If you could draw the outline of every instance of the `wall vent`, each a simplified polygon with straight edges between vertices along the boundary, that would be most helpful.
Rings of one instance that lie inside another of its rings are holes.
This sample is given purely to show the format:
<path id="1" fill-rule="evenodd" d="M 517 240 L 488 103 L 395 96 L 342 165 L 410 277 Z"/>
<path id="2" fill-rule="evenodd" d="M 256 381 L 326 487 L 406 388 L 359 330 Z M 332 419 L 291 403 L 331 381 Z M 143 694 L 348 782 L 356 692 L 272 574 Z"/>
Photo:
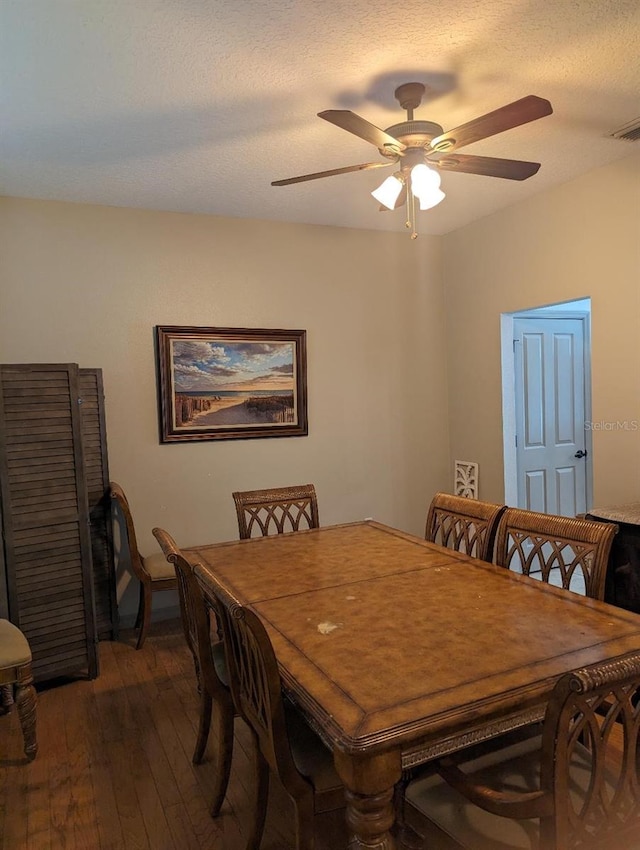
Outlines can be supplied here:
<path id="1" fill-rule="evenodd" d="M 611 133 L 610 137 L 627 141 L 640 141 L 640 118 L 638 118 L 627 124 L 621 128 Z"/>
<path id="2" fill-rule="evenodd" d="M 477 499 L 478 497 L 478 463 L 465 461 L 455 460 L 454 467 L 454 494 L 460 496 Z"/>

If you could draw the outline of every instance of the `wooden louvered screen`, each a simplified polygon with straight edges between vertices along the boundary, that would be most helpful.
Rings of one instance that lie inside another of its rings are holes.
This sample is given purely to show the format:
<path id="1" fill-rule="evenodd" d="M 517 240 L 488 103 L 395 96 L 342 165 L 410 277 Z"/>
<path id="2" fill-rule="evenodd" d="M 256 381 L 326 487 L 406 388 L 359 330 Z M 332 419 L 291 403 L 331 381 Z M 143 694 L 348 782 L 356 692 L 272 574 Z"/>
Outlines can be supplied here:
<path id="1" fill-rule="evenodd" d="M 0 469 L 5 569 L 10 619 L 23 631 L 32 647 L 34 678 L 38 681 L 79 672 L 95 677 L 98 671 L 95 620 L 91 571 L 91 549 L 79 406 L 78 366 L 74 364 L 21 364 L 0 366 Z"/>
<path id="2" fill-rule="evenodd" d="M 0 618 L 7 619 L 9 618 L 8 605 L 8 590 L 6 581 L 4 577 L 6 574 L 4 556 L 4 547 L 0 545 Z M 2 528 L 2 504 L 0 498 L 0 531 Z"/>
<path id="3" fill-rule="evenodd" d="M 118 619 L 115 580 L 113 540 L 113 527 L 110 495 L 102 370 L 80 368 L 79 373 L 83 446 L 90 523 L 97 635 L 99 639 L 116 639 L 118 630 Z"/>

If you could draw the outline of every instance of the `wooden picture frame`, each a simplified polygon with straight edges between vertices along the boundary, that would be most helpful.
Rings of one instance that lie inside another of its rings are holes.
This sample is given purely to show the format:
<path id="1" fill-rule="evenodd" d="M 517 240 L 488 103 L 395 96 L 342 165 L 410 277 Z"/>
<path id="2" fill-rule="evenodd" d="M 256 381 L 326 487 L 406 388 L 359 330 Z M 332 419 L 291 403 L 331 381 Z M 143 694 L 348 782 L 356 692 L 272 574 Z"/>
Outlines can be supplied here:
<path id="1" fill-rule="evenodd" d="M 225 328 L 178 326 L 156 326 L 156 352 L 161 443 L 296 436 L 307 436 L 306 334 L 304 330 Z"/>

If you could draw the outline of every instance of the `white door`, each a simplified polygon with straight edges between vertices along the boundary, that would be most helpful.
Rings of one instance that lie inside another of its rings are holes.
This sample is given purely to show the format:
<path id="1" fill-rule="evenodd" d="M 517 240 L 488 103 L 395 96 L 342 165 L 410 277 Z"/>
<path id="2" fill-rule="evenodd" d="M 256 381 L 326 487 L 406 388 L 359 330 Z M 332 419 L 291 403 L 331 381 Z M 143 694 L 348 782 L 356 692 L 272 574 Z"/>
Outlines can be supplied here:
<path id="1" fill-rule="evenodd" d="M 515 318 L 514 323 L 514 344 L 516 407 L 516 457 L 518 481 L 518 507 L 571 517 L 586 511 L 587 455 L 585 441 L 585 354 L 584 321 L 573 318 Z"/>

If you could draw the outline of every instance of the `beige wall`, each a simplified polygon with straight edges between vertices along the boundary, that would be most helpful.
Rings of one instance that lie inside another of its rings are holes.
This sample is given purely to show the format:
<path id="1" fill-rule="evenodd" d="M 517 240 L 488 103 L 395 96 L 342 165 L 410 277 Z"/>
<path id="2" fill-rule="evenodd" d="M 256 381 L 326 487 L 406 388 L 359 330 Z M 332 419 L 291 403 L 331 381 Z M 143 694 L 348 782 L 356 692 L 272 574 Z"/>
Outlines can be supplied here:
<path id="1" fill-rule="evenodd" d="M 596 421 L 640 423 L 640 155 L 636 154 L 495 214 L 445 237 L 443 254 L 447 317 L 447 356 L 449 376 L 451 456 L 478 461 L 482 498 L 499 500 L 503 499 L 503 459 L 501 409 L 500 314 L 590 295 L 592 302 L 592 417 Z M 640 432 L 615 430 L 593 432 L 594 505 L 640 501 Z"/>
<path id="2" fill-rule="evenodd" d="M 427 504 L 434 490 L 450 486 L 443 297 L 440 275 L 440 240 L 423 237 L 413 244 L 405 233 L 382 233 L 131 210 L 0 198 L 2 285 L 0 292 L 0 362 L 72 362 L 104 370 L 111 478 L 122 483 L 132 504 L 142 553 L 156 550 L 150 528 L 163 525 L 184 545 L 237 537 L 231 491 L 312 481 L 317 486 L 322 524 L 355 520 L 370 516 L 411 532 L 422 533 Z M 156 324 L 307 329 L 309 410 L 309 437 L 162 445 L 158 440 L 153 330 Z M 125 615 L 134 601 L 127 574 L 119 580 Z"/>
<path id="3" fill-rule="evenodd" d="M 72 362 L 104 369 L 111 476 L 124 485 L 134 509 L 142 552 L 156 550 L 150 528 L 159 523 L 184 544 L 233 538 L 237 535 L 231 490 L 313 481 L 318 489 L 322 524 L 372 517 L 421 534 L 427 504 L 434 491 L 451 487 L 451 462 L 455 457 L 480 462 L 480 498 L 503 499 L 500 349 L 500 314 L 589 295 L 592 300 L 593 420 L 640 422 L 640 156 L 634 155 L 480 221 L 441 239 L 424 237 L 412 244 L 404 232 L 383 233 L 0 198 L 0 362 Z M 156 324 L 306 328 L 308 332 L 309 437 L 168 445 L 158 443 L 153 329 Z M 633 431 L 594 432 L 595 503 L 639 500 L 640 434 Z M 118 580 L 124 616 L 131 611 L 134 593 L 127 572 Z"/>

